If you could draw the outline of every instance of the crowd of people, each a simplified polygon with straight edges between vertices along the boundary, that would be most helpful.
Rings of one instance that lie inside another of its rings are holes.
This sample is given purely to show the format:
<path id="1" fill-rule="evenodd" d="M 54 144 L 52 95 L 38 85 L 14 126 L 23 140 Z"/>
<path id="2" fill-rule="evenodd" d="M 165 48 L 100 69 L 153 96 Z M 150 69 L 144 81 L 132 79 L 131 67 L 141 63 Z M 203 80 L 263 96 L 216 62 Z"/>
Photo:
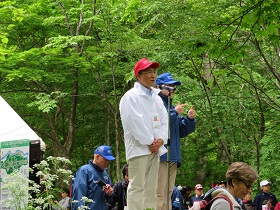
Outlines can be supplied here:
<path id="1" fill-rule="evenodd" d="M 231 194 L 227 196 L 231 198 L 234 209 L 249 210 L 280 210 L 280 202 L 278 202 L 275 196 L 270 192 L 270 188 L 271 184 L 268 180 L 261 181 L 260 185 L 262 192 L 256 195 L 254 199 L 253 199 L 251 194 L 253 185 L 253 180 L 257 179 L 258 175 L 254 170 L 247 165 L 243 163 L 233 163 L 226 174 L 227 178 L 227 183 L 226 181 L 222 181 L 216 184 L 215 189 L 208 190 L 210 191 L 212 196 L 210 199 L 209 198 L 209 192 L 207 196 L 203 194 L 203 186 L 200 184 L 195 185 L 194 190 L 195 195 L 191 196 L 191 186 L 182 187 L 182 185 L 174 186 L 174 190 L 172 196 L 172 210 L 186 210 L 190 209 L 201 201 L 205 199 L 209 201 L 213 196 L 213 195 L 217 196 L 226 190 Z M 230 209 L 226 200 L 220 200 L 220 202 L 213 202 L 210 209 Z M 241 188 L 241 187 L 234 189 L 234 185 L 235 186 L 239 184 L 234 184 L 235 180 L 234 179 L 241 181 L 245 187 Z M 242 165 L 248 169 L 239 170 L 241 171 L 239 172 L 236 170 Z M 216 195 L 213 193 L 216 192 Z M 223 201 L 223 205 L 221 202 Z"/>
<path id="2" fill-rule="evenodd" d="M 277 204 L 275 196 L 269 192 L 271 183 L 265 180 L 261 183 L 263 192 L 255 197 L 254 202 L 250 198 L 253 183 L 258 179 L 258 175 L 254 169 L 244 162 L 235 162 L 230 165 L 225 175 L 226 181 L 204 194 L 202 184 L 194 185 L 195 196 L 191 196 L 192 187 L 175 187 L 177 170 L 182 164 L 180 139 L 195 131 L 196 121 L 196 111 L 192 105 L 184 116 L 186 104 L 180 103 L 173 105 L 172 101 L 176 88 L 181 85 L 180 81 L 174 79 L 170 72 L 157 76 L 157 70 L 159 63 L 143 58 L 137 62 L 134 68 L 134 75 L 137 80 L 132 88 L 125 93 L 121 99 L 119 106 L 124 135 L 126 162 L 122 169 L 123 179 L 114 185 L 106 169 L 109 162 L 115 160 L 110 146 L 103 145 L 96 148 L 93 159 L 87 164 L 80 167 L 76 173 L 72 186 L 72 209 L 76 210 L 85 207 L 92 210 L 145 210 L 200 209 L 200 202 L 208 200 L 211 210 L 224 210 L 243 209 L 247 210 L 253 207 L 257 210 L 276 210 Z"/>

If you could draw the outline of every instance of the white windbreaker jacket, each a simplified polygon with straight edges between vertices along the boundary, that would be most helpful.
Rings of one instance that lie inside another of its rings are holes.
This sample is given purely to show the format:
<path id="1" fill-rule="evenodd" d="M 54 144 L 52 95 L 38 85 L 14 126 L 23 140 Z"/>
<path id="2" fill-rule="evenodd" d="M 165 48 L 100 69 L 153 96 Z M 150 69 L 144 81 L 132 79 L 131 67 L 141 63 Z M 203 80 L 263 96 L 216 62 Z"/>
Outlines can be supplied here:
<path id="1" fill-rule="evenodd" d="M 125 93 L 120 102 L 120 113 L 123 127 L 124 131 L 124 136 L 126 152 L 126 161 L 134 157 L 146 155 L 151 154 L 148 145 L 152 144 L 155 137 L 163 139 L 165 144 L 167 143 L 168 133 L 168 119 L 167 112 L 162 101 L 158 94 L 160 90 L 152 87 L 152 91 L 151 92 L 146 88 L 139 83 L 140 82 L 135 82 L 134 87 Z M 159 156 L 167 152 L 164 146 L 162 146 L 159 151 Z"/>

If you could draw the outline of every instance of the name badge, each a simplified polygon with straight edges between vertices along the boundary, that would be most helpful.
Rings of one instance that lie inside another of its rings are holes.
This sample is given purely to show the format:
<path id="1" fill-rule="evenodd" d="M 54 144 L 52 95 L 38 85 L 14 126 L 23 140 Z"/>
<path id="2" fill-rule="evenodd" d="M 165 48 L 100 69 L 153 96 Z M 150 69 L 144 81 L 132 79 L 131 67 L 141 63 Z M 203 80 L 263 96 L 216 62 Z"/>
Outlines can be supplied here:
<path id="1" fill-rule="evenodd" d="M 159 129 L 160 127 L 160 121 L 158 115 L 153 115 L 152 121 L 153 125 L 154 130 L 155 129 Z"/>

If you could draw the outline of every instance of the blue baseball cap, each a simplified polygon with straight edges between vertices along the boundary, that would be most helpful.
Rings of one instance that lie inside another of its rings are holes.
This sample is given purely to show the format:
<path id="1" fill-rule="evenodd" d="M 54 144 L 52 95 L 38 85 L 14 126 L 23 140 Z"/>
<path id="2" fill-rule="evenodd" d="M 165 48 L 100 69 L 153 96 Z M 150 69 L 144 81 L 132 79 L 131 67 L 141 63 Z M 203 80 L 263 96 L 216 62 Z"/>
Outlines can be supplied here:
<path id="1" fill-rule="evenodd" d="M 106 145 L 101 145 L 103 146 L 99 146 L 94 152 L 94 154 L 98 154 L 104 157 L 105 159 L 110 161 L 111 160 L 115 160 L 116 158 L 112 156 L 112 151 L 111 147 Z"/>
<path id="2" fill-rule="evenodd" d="M 169 72 L 162 74 L 157 77 L 156 81 L 156 85 L 165 84 L 173 84 L 178 86 L 182 84 L 180 83 L 182 82 L 174 80 L 172 76 Z"/>

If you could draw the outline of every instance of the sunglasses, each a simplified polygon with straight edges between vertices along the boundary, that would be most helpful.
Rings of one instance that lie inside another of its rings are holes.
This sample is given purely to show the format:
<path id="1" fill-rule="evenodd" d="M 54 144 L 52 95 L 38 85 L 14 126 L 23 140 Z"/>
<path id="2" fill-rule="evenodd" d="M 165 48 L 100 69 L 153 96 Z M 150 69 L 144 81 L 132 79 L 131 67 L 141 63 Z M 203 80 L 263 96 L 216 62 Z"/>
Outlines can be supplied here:
<path id="1" fill-rule="evenodd" d="M 248 185 L 245 181 L 241 180 L 238 180 L 241 181 L 243 183 L 248 190 L 253 188 L 253 185 L 249 184 Z"/>

